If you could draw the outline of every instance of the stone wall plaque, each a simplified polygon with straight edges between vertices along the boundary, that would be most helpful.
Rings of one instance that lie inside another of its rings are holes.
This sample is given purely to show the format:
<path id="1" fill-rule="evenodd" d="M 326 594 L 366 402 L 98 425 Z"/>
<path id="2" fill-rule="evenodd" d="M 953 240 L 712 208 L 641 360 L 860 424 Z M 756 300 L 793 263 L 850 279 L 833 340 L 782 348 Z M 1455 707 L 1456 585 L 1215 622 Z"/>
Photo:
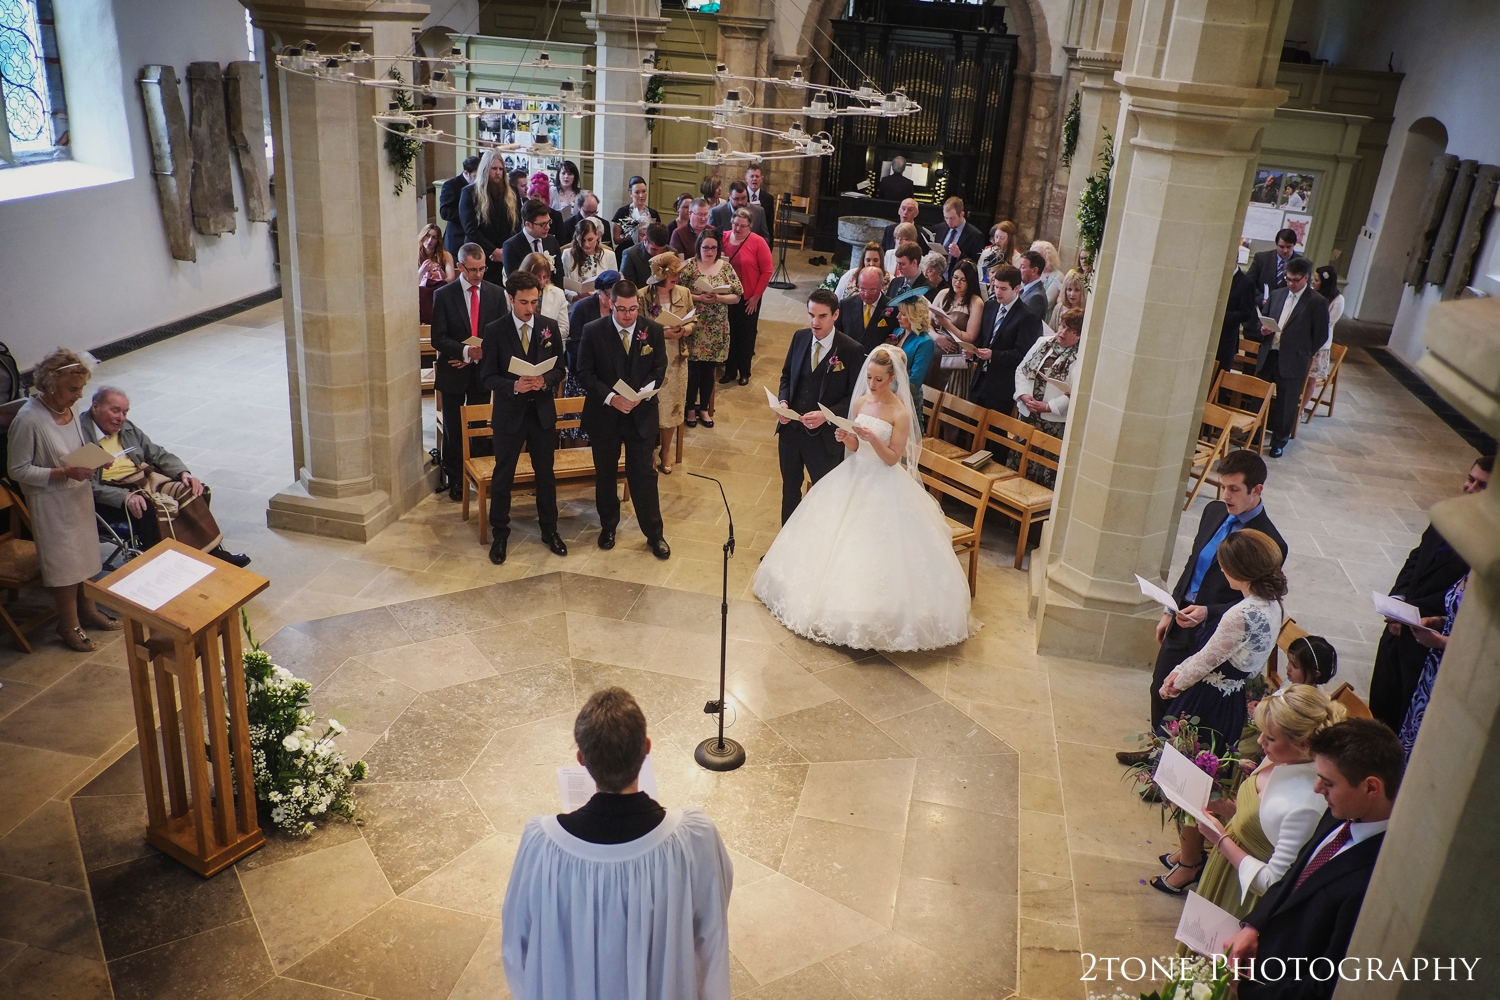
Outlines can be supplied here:
<path id="1" fill-rule="evenodd" d="M 239 162 L 248 220 L 252 222 L 268 222 L 271 218 L 272 206 L 268 188 L 264 135 L 264 110 L 261 93 L 261 66 L 255 61 L 236 61 L 228 64 L 224 77 L 229 135 Z"/>
<path id="2" fill-rule="evenodd" d="M 153 155 L 152 169 L 156 182 L 164 226 L 171 255 L 176 260 L 197 261 L 193 239 L 189 187 L 192 174 L 192 158 L 187 121 L 183 110 L 177 77 L 172 66 L 148 65 L 143 67 L 139 80 Z"/>
<path id="3" fill-rule="evenodd" d="M 1424 282 L 1441 286 L 1445 281 L 1460 227 L 1467 210 L 1478 166 L 1476 160 L 1462 160 L 1459 165 L 1437 235 L 1433 241 Z"/>
<path id="4" fill-rule="evenodd" d="M 1451 154 L 1443 154 L 1433 160 L 1420 208 L 1415 236 L 1404 277 L 1404 283 L 1415 287 L 1422 283 L 1434 240 L 1440 227 L 1459 162 L 1458 158 Z"/>
<path id="5" fill-rule="evenodd" d="M 1476 173 L 1473 188 L 1454 246 L 1452 258 L 1443 288 L 1442 300 L 1451 300 L 1457 298 L 1469 282 L 1473 269 L 1474 259 L 1482 241 L 1486 222 L 1500 186 L 1500 165 L 1480 165 Z"/>
<path id="6" fill-rule="evenodd" d="M 194 225 L 201 234 L 212 235 L 236 231 L 236 210 L 230 161 L 230 143 L 226 121 L 223 76 L 218 62 L 193 62 L 188 67 L 189 90 L 192 114 L 191 131 L 193 162 L 191 197 Z"/>

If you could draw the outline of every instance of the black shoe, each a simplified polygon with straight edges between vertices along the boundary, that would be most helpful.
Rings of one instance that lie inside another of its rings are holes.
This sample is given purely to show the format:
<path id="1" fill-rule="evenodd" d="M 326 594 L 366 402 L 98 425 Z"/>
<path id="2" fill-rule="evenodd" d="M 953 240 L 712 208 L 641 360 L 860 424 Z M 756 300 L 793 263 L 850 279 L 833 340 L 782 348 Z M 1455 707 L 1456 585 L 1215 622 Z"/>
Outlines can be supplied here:
<path id="1" fill-rule="evenodd" d="M 1135 751 L 1120 751 L 1115 754 L 1118 762 L 1123 765 L 1131 765 L 1145 762 L 1149 757 L 1149 752 L 1144 750 L 1139 750 Z"/>
<path id="2" fill-rule="evenodd" d="M 1274 443 L 1269 450 L 1269 457 L 1278 458 L 1283 456 L 1285 449 L 1285 444 L 1281 443 Z"/>
<path id="3" fill-rule="evenodd" d="M 738 386 L 744 386 L 748 385 L 749 380 L 748 376 L 738 378 Z"/>
<path id="4" fill-rule="evenodd" d="M 734 374 L 726 372 L 725 375 L 718 380 L 718 385 L 727 385 L 736 381 L 736 377 Z"/>
<path id="5" fill-rule="evenodd" d="M 460 483 L 451 486 L 448 491 L 448 495 L 451 501 L 456 502 L 462 502 L 465 488 L 464 484 Z"/>
<path id="6" fill-rule="evenodd" d="M 663 560 L 669 559 L 671 552 L 669 545 L 665 540 L 660 538 L 648 543 L 648 546 L 652 552 L 658 559 Z"/>
<path id="7" fill-rule="evenodd" d="M 251 559 L 247 554 L 229 552 L 221 545 L 209 551 L 208 555 L 215 557 L 238 567 L 244 567 L 251 563 Z"/>
<path id="8" fill-rule="evenodd" d="M 549 533 L 543 533 L 542 538 L 543 542 L 548 545 L 549 549 L 555 554 L 559 556 L 566 556 L 568 550 L 565 542 L 557 531 L 555 530 Z"/>
<path id="9" fill-rule="evenodd" d="M 701 416 L 698 422 L 702 427 L 710 429 L 714 428 L 714 423 L 712 419 L 706 416 Z"/>
<path id="10" fill-rule="evenodd" d="M 614 548 L 616 528 L 601 529 L 597 544 L 599 548 L 604 550 L 608 550 Z"/>
<path id="11" fill-rule="evenodd" d="M 507 539 L 496 538 L 491 545 L 489 553 L 489 558 L 492 563 L 496 565 L 503 564 L 507 557 Z"/>

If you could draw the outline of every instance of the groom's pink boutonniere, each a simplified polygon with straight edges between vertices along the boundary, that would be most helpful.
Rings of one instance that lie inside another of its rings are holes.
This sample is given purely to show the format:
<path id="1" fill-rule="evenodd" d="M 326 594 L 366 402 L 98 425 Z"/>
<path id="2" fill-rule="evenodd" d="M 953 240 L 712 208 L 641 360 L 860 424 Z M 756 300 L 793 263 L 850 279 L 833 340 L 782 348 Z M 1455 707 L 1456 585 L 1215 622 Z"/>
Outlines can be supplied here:
<path id="1" fill-rule="evenodd" d="M 835 354 L 829 358 L 829 370 L 832 372 L 837 372 L 845 370 L 845 367 L 838 356 Z"/>

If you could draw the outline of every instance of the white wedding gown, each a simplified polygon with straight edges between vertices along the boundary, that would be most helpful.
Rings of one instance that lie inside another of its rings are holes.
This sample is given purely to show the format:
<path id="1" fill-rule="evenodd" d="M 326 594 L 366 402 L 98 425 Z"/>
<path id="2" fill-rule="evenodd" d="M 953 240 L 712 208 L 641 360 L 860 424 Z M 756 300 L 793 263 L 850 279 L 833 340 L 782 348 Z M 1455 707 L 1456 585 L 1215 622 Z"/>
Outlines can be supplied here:
<path id="1" fill-rule="evenodd" d="M 937 504 L 901 464 L 888 465 L 864 442 L 810 489 L 768 550 L 754 578 L 754 593 L 783 625 L 808 639 L 859 649 L 910 651 L 941 648 L 963 641 L 980 626 L 970 618 L 970 595 L 965 574 L 953 552 L 951 532 Z M 892 425 L 872 415 L 862 414 L 855 419 L 889 443 Z"/>

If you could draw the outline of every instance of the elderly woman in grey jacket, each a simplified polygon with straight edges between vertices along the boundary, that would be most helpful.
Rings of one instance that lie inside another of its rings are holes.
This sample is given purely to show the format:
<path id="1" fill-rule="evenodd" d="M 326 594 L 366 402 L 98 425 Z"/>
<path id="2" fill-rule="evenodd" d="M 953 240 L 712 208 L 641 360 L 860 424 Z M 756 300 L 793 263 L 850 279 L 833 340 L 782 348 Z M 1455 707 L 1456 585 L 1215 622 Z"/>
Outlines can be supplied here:
<path id="1" fill-rule="evenodd" d="M 93 468 L 66 464 L 65 459 L 87 442 L 74 409 L 92 373 L 80 357 L 69 350 L 59 349 L 46 356 L 34 369 L 35 393 L 20 410 L 8 430 L 8 469 L 10 477 L 20 485 L 28 505 L 39 557 L 43 585 L 52 591 L 58 619 L 58 635 L 72 651 L 91 652 L 98 648 L 82 628 L 118 632 L 124 625 L 105 615 L 84 595 L 81 584 L 101 571 L 102 563 L 90 486 Z"/>

